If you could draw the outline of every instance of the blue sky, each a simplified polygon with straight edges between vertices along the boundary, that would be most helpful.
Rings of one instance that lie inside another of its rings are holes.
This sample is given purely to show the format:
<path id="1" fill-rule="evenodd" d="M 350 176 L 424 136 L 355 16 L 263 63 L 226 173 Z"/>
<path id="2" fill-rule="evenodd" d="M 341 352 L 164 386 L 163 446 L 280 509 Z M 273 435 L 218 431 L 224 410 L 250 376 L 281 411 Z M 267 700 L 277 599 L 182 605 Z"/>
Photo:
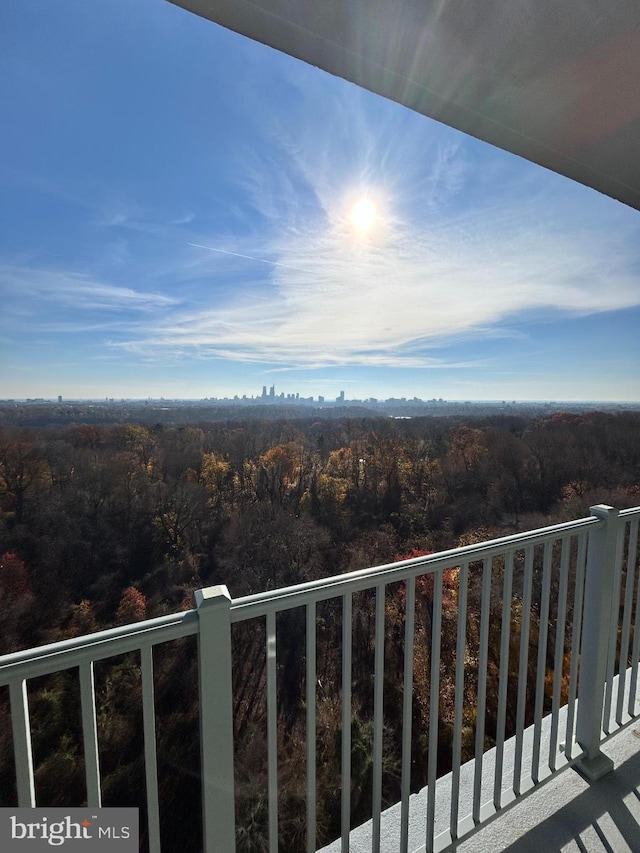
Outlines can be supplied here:
<path id="1" fill-rule="evenodd" d="M 456 399 L 640 400 L 640 213 L 187 13 L 161 0 L 111 0 L 107 3 L 25 0 L 0 9 L 0 397 L 194 397 L 259 394 L 265 384 L 284 392 L 354 398 L 397 396 Z M 375 211 L 371 227 L 364 228 L 353 218 L 353 209 L 364 197 Z"/>

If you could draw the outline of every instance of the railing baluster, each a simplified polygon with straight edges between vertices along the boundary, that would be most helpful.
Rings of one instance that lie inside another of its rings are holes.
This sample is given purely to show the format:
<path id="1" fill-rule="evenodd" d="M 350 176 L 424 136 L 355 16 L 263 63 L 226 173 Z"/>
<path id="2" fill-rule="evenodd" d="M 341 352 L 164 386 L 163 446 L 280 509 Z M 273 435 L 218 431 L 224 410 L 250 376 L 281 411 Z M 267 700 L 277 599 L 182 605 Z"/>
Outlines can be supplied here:
<path id="1" fill-rule="evenodd" d="M 27 807 L 34 808 L 36 804 L 31 737 L 28 702 L 27 684 L 26 679 L 10 682 L 10 700 L 18 801 L 18 806 L 22 808 Z"/>
<path id="2" fill-rule="evenodd" d="M 382 770 L 384 703 L 384 664 L 385 632 L 385 585 L 376 586 L 375 652 L 374 663 L 374 718 L 373 722 L 374 734 L 373 740 L 372 819 L 372 853 L 377 853 L 380 849 L 380 827 L 382 799 Z"/>
<path id="3" fill-rule="evenodd" d="M 350 840 L 351 804 L 351 682 L 352 660 L 352 593 L 347 593 L 342 598 L 343 602 L 342 661 L 342 708 L 341 781 L 341 853 L 349 853 Z"/>
<path id="4" fill-rule="evenodd" d="M 635 707 L 636 702 L 638 675 L 638 669 L 640 654 L 640 579 L 639 577 L 636 586 L 638 591 L 635 598 L 631 672 L 628 705 L 628 712 L 630 716 L 635 717 L 636 713 Z M 634 578 L 637 578 L 636 561 L 637 556 L 638 534 L 638 518 L 633 518 L 630 530 L 630 537 L 633 542 L 634 552 L 634 558 L 632 562 L 632 570 Z"/>
<path id="5" fill-rule="evenodd" d="M 578 537 L 578 545 L 576 563 L 575 586 L 571 646 L 571 657 L 568 699 L 568 705 L 565 744 L 565 754 L 570 760 L 573 756 L 574 744 L 574 732 L 578 676 L 582 623 L 587 544 L 587 535 L 583 530 Z"/>
<path id="6" fill-rule="evenodd" d="M 267 716 L 268 748 L 268 783 L 269 849 L 270 853 L 277 853 L 278 847 L 278 755 L 277 732 L 277 676 L 276 620 L 275 611 L 271 610 L 267 615 L 266 635 L 267 649 Z"/>
<path id="7" fill-rule="evenodd" d="M 618 688 L 616 711 L 616 722 L 622 726 L 623 718 L 624 699 L 628 662 L 631 620 L 635 587 L 635 566 L 637 539 L 638 520 L 634 519 L 629 525 L 629 539 L 628 543 L 624 609 L 620 653 L 620 660 Z M 620 532 L 620 538 L 624 541 L 624 531 L 627 525 L 622 525 Z M 635 537 L 634 534 L 634 523 L 635 525 Z"/>
<path id="8" fill-rule="evenodd" d="M 306 758 L 307 780 L 307 853 L 315 853 L 316 849 L 316 706 L 316 603 L 312 601 L 307 604 L 306 613 Z"/>
<path id="9" fill-rule="evenodd" d="M 94 672 L 93 661 L 79 665 L 80 679 L 81 709 L 87 794 L 87 803 L 89 807 L 101 807 L 101 787 L 96 718 Z"/>
<path id="10" fill-rule="evenodd" d="M 481 792 L 485 729 L 488 643 L 490 622 L 491 598 L 492 558 L 483 559 L 483 575 L 481 605 L 480 642 L 478 669 L 478 685 L 475 746 L 475 759 L 472 814 L 473 821 L 476 825 L 480 822 Z"/>
<path id="11" fill-rule="evenodd" d="M 458 616 L 456 650 L 456 667 L 455 690 L 454 719 L 454 729 L 452 749 L 452 775 L 450 829 L 451 839 L 455 840 L 458 835 L 460 777 L 464 697 L 465 653 L 466 649 L 468 584 L 469 567 L 468 562 L 464 562 L 460 568 L 458 592 Z"/>
<path id="12" fill-rule="evenodd" d="M 621 590 L 623 553 L 624 547 L 624 522 L 619 525 L 619 534 L 616 539 L 614 569 L 614 576 L 609 627 L 609 637 L 607 661 L 605 693 L 602 724 L 603 731 L 608 735 L 612 730 L 611 711 L 618 638 Z M 619 689 L 621 685 L 617 684 Z"/>
<path id="13" fill-rule="evenodd" d="M 160 853 L 161 848 L 160 837 L 159 799 L 158 790 L 156 723 L 155 712 L 154 689 L 153 646 L 149 645 L 141 648 L 142 693 L 146 789 L 148 834 L 149 840 L 149 853 Z"/>
<path id="14" fill-rule="evenodd" d="M 413 667 L 415 616 L 415 599 L 416 579 L 413 575 L 406 582 L 404 657 L 403 690 L 403 709 L 401 798 L 401 828 L 400 853 L 408 853 L 409 798 L 410 794 L 411 771 L 412 725 L 413 695 Z"/>
<path id="15" fill-rule="evenodd" d="M 505 739 L 506 717 L 510 648 L 513 565 L 514 556 L 513 551 L 508 551 L 505 555 L 504 577 L 503 584 L 503 604 L 501 630 L 498 709 L 497 720 L 496 753 L 493 802 L 496 809 L 501 809 L 504 743 Z"/>
<path id="16" fill-rule="evenodd" d="M 557 764 L 560 698 L 564 661 L 564 651 L 565 629 L 569 568 L 570 545 L 570 537 L 565 535 L 562 539 L 562 545 L 560 571 L 560 582 L 556 612 L 556 637 L 554 657 L 554 668 L 552 702 L 552 713 L 549 752 L 549 766 L 551 770 L 555 771 Z"/>
<path id="17" fill-rule="evenodd" d="M 533 782 L 538 783 L 540 775 L 540 758 L 542 719 L 544 703 L 544 695 L 548 631 L 548 621 L 550 598 L 552 551 L 552 541 L 546 541 L 544 545 L 543 572 L 543 579 L 539 617 L 538 643 L 535 704 L 534 715 L 534 734 L 531 769 Z"/>
<path id="18" fill-rule="evenodd" d="M 439 570 L 434 575 L 434 589 L 432 611 L 432 624 L 430 657 L 429 716 L 428 757 L 427 790 L 427 816 L 426 849 L 427 853 L 432 853 L 434 840 L 436 780 L 437 772 L 439 713 L 440 697 L 439 692 L 442 618 L 443 570 Z"/>
<path id="19" fill-rule="evenodd" d="M 516 735 L 514 765 L 513 790 L 517 797 L 521 791 L 523 744 L 527 691 L 529 674 L 530 633 L 534 547 L 530 544 L 525 550 L 525 564 L 523 582 L 523 596 L 518 677 L 518 688 L 516 722 Z"/>

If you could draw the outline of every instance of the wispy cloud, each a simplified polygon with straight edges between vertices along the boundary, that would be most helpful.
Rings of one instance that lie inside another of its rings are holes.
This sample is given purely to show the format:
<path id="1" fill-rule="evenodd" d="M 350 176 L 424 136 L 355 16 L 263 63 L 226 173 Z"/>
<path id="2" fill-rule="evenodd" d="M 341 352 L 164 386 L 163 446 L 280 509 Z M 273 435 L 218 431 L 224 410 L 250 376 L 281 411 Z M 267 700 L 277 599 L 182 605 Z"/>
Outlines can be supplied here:
<path id="1" fill-rule="evenodd" d="M 124 200 L 119 200 L 115 202 L 112 201 L 102 206 L 98 211 L 95 223 L 98 226 L 109 228 L 120 227 L 139 229 L 143 216 L 143 212 L 139 206 Z"/>
<path id="2" fill-rule="evenodd" d="M 84 273 L 18 266 L 0 266 L 0 286 L 6 293 L 11 295 L 14 302 L 30 304 L 33 310 L 37 309 L 42 301 L 80 311 L 137 312 L 149 313 L 178 304 L 178 299 L 162 294 L 109 284 L 98 280 Z"/>
<path id="3" fill-rule="evenodd" d="M 442 362 L 426 352 L 459 335 L 485 336 L 509 333 L 502 325 L 532 313 L 559 312 L 576 316 L 628 307 L 640 303 L 636 277 L 627 270 L 631 262 L 613 233 L 557 234 L 550 230 L 526 231 L 521 222 L 507 228 L 479 218 L 472 229 L 420 229 L 395 221 L 364 242 L 357 239 L 338 223 L 315 223 L 304 231 L 290 232 L 273 241 L 272 254 L 279 261 L 248 296 L 203 310 L 175 312 L 152 325 L 146 334 L 123 345 L 140 353 L 160 352 L 311 367 L 353 364 L 374 366 L 435 367 Z"/>
<path id="4" fill-rule="evenodd" d="M 5 334 L 15 348 L 22 346 L 25 340 L 35 336 L 38 350 L 48 347 L 73 348 L 80 339 L 89 345 L 92 351 L 105 351 L 105 341 L 145 334 L 151 322 L 161 319 L 168 310 L 175 310 L 180 303 L 176 298 L 155 292 L 148 292 L 105 282 L 83 273 L 18 266 L 0 266 L 0 301 L 2 308 L 0 319 L 0 333 Z M 116 352 L 109 347 L 105 353 L 112 355 Z M 47 370 L 54 366 L 49 362 Z"/>
<path id="5" fill-rule="evenodd" d="M 453 203 L 478 176 L 470 175 L 456 144 L 437 145 L 419 180 L 409 180 L 416 163 L 406 163 L 401 150 L 390 152 L 386 136 L 378 149 L 371 140 L 362 154 L 360 168 L 353 168 L 354 153 L 349 157 L 352 180 L 335 144 L 333 160 L 316 145 L 285 148 L 288 155 L 264 161 L 265 174 L 252 165 L 246 189 L 263 219 L 262 227 L 249 238 L 231 243 L 227 237 L 219 260 L 221 273 L 234 264 L 244 275 L 242 289 L 196 310 L 185 308 L 158 319 L 139 335 L 116 345 L 141 355 L 213 358 L 307 368 L 358 365 L 377 367 L 469 367 L 438 357 L 437 349 L 460 337 L 477 339 L 514 334 L 509 326 L 524 319 L 557 315 L 578 316 L 639 305 L 637 242 L 630 238 L 628 218 L 622 228 L 609 201 L 608 219 L 593 213 L 583 215 L 578 203 L 555 210 L 553 200 L 531 191 L 528 175 L 518 183 L 486 195 L 473 209 Z M 378 221 L 369 235 L 357 235 L 349 221 L 349 205 L 363 192 L 378 204 Z M 216 246 L 215 233 L 192 247 L 195 254 Z M 208 257 L 208 272 L 214 276 L 216 260 Z M 257 272 L 255 262 L 265 260 L 268 268 Z M 523 183 L 531 193 L 526 200 L 520 195 Z"/>

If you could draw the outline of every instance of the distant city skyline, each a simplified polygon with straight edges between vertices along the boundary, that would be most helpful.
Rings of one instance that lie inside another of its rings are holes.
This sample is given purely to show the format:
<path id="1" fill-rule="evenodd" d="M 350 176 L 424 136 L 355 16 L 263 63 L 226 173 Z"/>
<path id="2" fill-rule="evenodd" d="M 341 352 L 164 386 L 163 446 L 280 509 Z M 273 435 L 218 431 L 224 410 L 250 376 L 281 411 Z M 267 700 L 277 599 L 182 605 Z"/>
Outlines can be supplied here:
<path id="1" fill-rule="evenodd" d="M 504 398 L 487 399 L 430 397 L 424 398 L 416 395 L 404 396 L 394 395 L 390 396 L 348 397 L 343 390 L 335 397 L 319 394 L 304 395 L 297 391 L 279 390 L 273 384 L 269 386 L 263 385 L 261 393 L 249 394 L 234 394 L 219 396 L 212 394 L 208 396 L 191 398 L 164 396 L 125 397 L 115 396 L 98 397 L 94 396 L 73 398 L 56 395 L 33 397 L 0 398 L 0 404 L 13 403 L 41 403 L 61 405 L 79 403 L 115 403 L 128 402 L 137 403 L 158 402 L 215 404 L 244 403 L 257 405 L 268 404 L 293 404 L 321 406 L 337 406 L 355 404 L 443 404 L 472 403 L 498 405 L 527 405 L 528 403 L 557 405 L 573 403 L 580 405 L 588 405 L 592 403 L 627 405 L 633 408 L 640 407 L 640 402 L 633 400 L 612 400 L 606 401 L 546 399 L 533 400 Z"/>
<path id="2" fill-rule="evenodd" d="M 191 399 L 252 395 L 264 385 L 293 388 L 302 396 L 388 399 L 638 401 L 640 393 L 640 214 L 610 199 L 163 2 L 114 0 L 107 4 L 24 1 L 3 8 L 0 56 L 2 131 L 0 138 L 0 398 Z"/>

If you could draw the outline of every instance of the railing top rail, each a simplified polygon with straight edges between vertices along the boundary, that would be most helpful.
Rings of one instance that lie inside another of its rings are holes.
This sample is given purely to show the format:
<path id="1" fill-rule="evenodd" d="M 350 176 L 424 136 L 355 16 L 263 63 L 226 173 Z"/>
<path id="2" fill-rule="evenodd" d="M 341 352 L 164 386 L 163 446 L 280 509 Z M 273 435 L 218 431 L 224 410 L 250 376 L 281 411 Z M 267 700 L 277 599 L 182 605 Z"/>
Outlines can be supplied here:
<path id="1" fill-rule="evenodd" d="M 640 516 L 640 506 L 630 508 L 621 510 L 619 511 L 619 517 L 623 518 L 627 518 L 635 516 Z"/>
<path id="2" fill-rule="evenodd" d="M 580 532 L 583 528 L 601 526 L 605 522 L 593 516 L 589 517 L 445 551 L 434 554 L 368 568 L 344 574 L 238 598 L 232 601 L 231 618 L 234 622 L 300 606 L 312 601 L 319 601 L 370 588 L 382 583 L 388 584 L 442 569 L 490 557 Z"/>
<path id="3" fill-rule="evenodd" d="M 198 617 L 195 609 L 113 628 L 87 635 L 0 656 L 0 685 L 5 685 L 16 679 L 37 677 L 77 666 L 84 662 L 104 659 L 137 650 L 148 645 L 155 645 L 198 633 Z"/>
<path id="4" fill-rule="evenodd" d="M 388 584 L 445 568 L 490 557 L 580 532 L 584 528 L 602 525 L 603 521 L 593 516 L 424 556 L 356 571 L 234 599 L 231 605 L 231 620 L 235 622 L 303 605 L 311 601 L 319 601 L 370 588 L 382 583 Z M 21 678 L 32 678 L 77 666 L 83 662 L 100 660 L 137 650 L 146 645 L 154 645 L 195 634 L 198 630 L 198 611 L 192 610 L 114 628 L 55 643 L 0 656 L 0 686 Z M 640 512 L 639 507 L 621 512 L 625 517 Z"/>

